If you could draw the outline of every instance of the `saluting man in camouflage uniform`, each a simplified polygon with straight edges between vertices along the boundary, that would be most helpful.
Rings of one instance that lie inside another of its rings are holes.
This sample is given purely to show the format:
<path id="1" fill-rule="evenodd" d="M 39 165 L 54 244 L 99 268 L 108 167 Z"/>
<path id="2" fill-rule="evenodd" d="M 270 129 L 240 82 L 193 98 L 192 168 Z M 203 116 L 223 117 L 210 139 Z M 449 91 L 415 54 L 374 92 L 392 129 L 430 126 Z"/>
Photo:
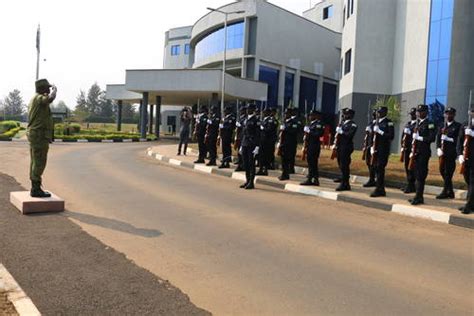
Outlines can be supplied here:
<path id="1" fill-rule="evenodd" d="M 41 79 L 35 82 L 36 93 L 30 102 L 29 107 L 28 139 L 30 143 L 30 155 L 31 159 L 30 168 L 30 179 L 32 183 L 32 188 L 30 194 L 32 197 L 45 198 L 50 197 L 51 194 L 42 190 L 42 176 L 46 166 L 49 147 L 49 143 L 52 142 L 53 127 L 53 123 L 50 106 L 56 97 L 57 90 L 55 86 L 51 85 L 46 79 Z"/>

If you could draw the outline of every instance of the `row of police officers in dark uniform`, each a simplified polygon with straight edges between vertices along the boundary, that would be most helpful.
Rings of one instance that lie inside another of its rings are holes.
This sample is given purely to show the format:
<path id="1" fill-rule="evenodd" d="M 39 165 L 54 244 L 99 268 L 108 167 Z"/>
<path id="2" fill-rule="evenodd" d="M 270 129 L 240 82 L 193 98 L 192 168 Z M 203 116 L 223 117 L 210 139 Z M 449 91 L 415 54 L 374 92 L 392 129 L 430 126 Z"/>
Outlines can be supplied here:
<path id="1" fill-rule="evenodd" d="M 306 126 L 298 119 L 296 109 L 287 108 L 281 123 L 276 117 L 276 110 L 272 108 L 265 108 L 262 114 L 258 113 L 255 104 L 240 108 L 238 117 L 234 116 L 230 107 L 226 107 L 223 119 L 218 116 L 218 107 L 212 107 L 209 115 L 207 107 L 202 107 L 197 115 L 194 133 L 199 145 L 199 156 L 195 163 L 205 163 L 206 154 L 209 153 L 208 166 L 217 166 L 217 146 L 221 144 L 223 157 L 219 168 L 229 168 L 232 161 L 232 144 L 238 152 L 237 166 L 236 171 L 246 171 L 246 182 L 240 187 L 249 190 L 255 188 L 255 175 L 268 175 L 268 170 L 275 170 L 275 150 L 281 158 L 282 171 L 279 180 L 289 180 L 291 174 L 295 173 L 295 161 L 300 131 L 304 132 L 304 142 L 302 156 L 308 163 L 307 179 L 300 185 L 311 186 L 319 186 L 319 172 L 318 163 L 321 150 L 320 140 L 324 133 L 324 126 L 321 113 L 315 110 L 310 111 Z M 456 160 L 462 165 L 462 172 L 469 187 L 467 204 L 460 210 L 464 213 L 469 213 L 474 210 L 474 165 L 471 168 L 471 160 L 474 164 L 474 147 L 471 151 L 474 136 L 472 112 L 468 122 L 463 126 L 455 121 L 456 109 L 450 108 L 445 109 L 445 122 L 442 128 L 438 129 L 428 116 L 429 112 L 428 106 L 423 104 L 409 110 L 410 119 L 404 128 L 401 143 L 401 160 L 405 167 L 407 183 L 403 189 L 404 193 L 415 193 L 415 197 L 409 201 L 413 205 L 423 204 L 425 183 L 428 173 L 431 150 L 431 144 L 435 142 L 440 163 L 439 169 L 444 181 L 444 187 L 438 199 L 454 199 L 454 192 L 452 179 L 456 168 Z M 366 134 L 363 157 L 369 169 L 369 180 L 363 187 L 374 187 L 371 197 L 386 197 L 385 184 L 385 170 L 389 160 L 391 144 L 395 137 L 394 124 L 388 117 L 388 107 L 381 107 L 373 112 L 373 119 L 365 129 Z M 341 111 L 341 119 L 336 129 L 331 159 L 336 159 L 342 176 L 334 181 L 339 182 L 336 192 L 351 190 L 350 179 L 350 170 L 352 155 L 354 148 L 354 137 L 359 127 L 354 121 L 355 110 L 346 108 Z M 258 162 L 259 172 L 255 170 Z"/>

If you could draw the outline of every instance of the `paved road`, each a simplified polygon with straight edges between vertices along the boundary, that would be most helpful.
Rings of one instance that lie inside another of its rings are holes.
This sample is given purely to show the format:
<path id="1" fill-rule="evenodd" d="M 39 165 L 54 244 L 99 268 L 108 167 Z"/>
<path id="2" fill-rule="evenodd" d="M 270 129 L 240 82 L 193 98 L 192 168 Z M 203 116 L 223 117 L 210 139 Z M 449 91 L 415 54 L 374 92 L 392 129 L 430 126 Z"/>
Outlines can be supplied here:
<path id="1" fill-rule="evenodd" d="M 139 265 L 168 280 L 187 294 L 196 305 L 219 315 L 246 315 L 383 314 L 438 314 L 469 315 L 474 313 L 474 235 L 470 230 L 386 213 L 358 206 L 281 192 L 266 187 L 250 192 L 237 189 L 238 183 L 228 179 L 173 168 L 145 157 L 146 144 L 63 144 L 53 146 L 46 182 L 50 188 L 67 199 L 70 218 L 106 244 L 125 254 Z M 26 172 L 10 167 L 11 172 L 24 179 Z M 9 152 L 27 152 L 18 143 Z M 148 234 L 151 230 L 160 234 Z"/>

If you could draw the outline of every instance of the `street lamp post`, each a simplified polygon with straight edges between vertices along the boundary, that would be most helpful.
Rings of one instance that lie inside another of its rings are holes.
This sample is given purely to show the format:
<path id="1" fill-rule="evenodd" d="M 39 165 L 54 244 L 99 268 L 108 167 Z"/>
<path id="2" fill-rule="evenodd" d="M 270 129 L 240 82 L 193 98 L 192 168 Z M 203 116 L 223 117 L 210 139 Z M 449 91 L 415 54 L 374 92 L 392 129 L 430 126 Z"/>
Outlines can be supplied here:
<path id="1" fill-rule="evenodd" d="M 240 11 L 227 12 L 216 9 L 211 8 L 207 8 L 208 10 L 224 14 L 224 44 L 223 65 L 222 69 L 221 88 L 221 104 L 220 109 L 221 115 L 222 117 L 224 112 L 225 94 L 225 82 L 226 66 L 227 44 L 227 28 L 228 16 L 232 14 L 242 14 L 246 12 L 242 10 Z"/>

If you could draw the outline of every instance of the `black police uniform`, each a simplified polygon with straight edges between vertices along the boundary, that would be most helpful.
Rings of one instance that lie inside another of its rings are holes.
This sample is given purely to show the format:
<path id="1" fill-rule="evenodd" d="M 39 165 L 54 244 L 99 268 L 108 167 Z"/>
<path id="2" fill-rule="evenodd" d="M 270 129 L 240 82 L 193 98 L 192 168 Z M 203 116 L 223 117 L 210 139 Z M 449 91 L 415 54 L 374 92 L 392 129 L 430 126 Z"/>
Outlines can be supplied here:
<path id="1" fill-rule="evenodd" d="M 206 134 L 207 140 L 207 147 L 209 152 L 210 160 L 208 164 L 209 165 L 214 165 L 216 164 L 217 154 L 217 141 L 219 130 L 220 119 L 218 115 L 214 113 L 208 118 L 207 123 L 207 136 Z"/>
<path id="2" fill-rule="evenodd" d="M 404 155 L 404 167 L 406 174 L 407 181 L 407 185 L 404 189 L 404 193 L 412 193 L 416 191 L 415 186 L 416 177 L 415 176 L 415 170 L 410 170 L 409 165 L 410 161 L 410 157 L 412 149 L 413 136 L 416 126 L 416 120 L 411 120 L 405 124 L 401 142 L 402 149 L 405 144 L 402 143 L 405 141 L 407 145 L 401 154 Z"/>
<path id="3" fill-rule="evenodd" d="M 313 120 L 308 127 L 310 132 L 306 132 L 307 142 L 307 150 L 306 157 L 308 168 L 307 183 L 311 183 L 319 185 L 319 172 L 318 163 L 320 155 L 321 148 L 320 137 L 322 137 L 324 133 L 324 124 L 319 120 Z"/>
<path id="4" fill-rule="evenodd" d="M 374 155 L 376 155 L 373 167 L 375 168 L 376 172 L 376 188 L 372 196 L 385 196 L 385 169 L 388 163 L 390 152 L 391 142 L 393 141 L 395 132 L 394 129 L 394 124 L 391 120 L 385 117 L 378 120 L 374 123 L 373 136 L 373 142 L 372 144 L 375 151 Z M 375 132 L 375 125 L 382 131 L 382 134 Z"/>
<path id="5" fill-rule="evenodd" d="M 467 202 L 465 206 L 461 209 L 464 214 L 468 214 L 474 211 L 474 137 L 470 137 L 470 138 L 467 144 L 468 148 L 469 156 L 463 158 L 465 159 L 464 166 L 464 171 L 463 175 L 466 183 L 468 186 Z M 469 128 L 468 123 L 465 123 L 460 130 L 457 143 L 457 152 L 458 156 L 464 155 L 465 130 Z"/>
<path id="6" fill-rule="evenodd" d="M 425 120 L 420 120 L 418 127 L 418 135 L 423 137 L 423 142 L 415 139 L 416 145 L 416 152 L 414 153 L 415 157 L 415 172 L 416 184 L 415 182 L 416 194 L 415 199 L 411 201 L 413 205 L 420 204 L 424 202 L 424 198 L 423 198 L 425 183 L 428 174 L 428 170 L 429 162 L 431 156 L 431 152 L 430 145 L 435 141 L 436 135 L 436 129 L 434 123 L 427 118 L 423 119 Z"/>
<path id="7" fill-rule="evenodd" d="M 222 122 L 219 127 L 220 127 L 220 132 L 221 144 L 223 156 L 222 163 L 221 167 L 229 167 L 232 160 L 232 140 L 233 132 L 235 128 L 236 120 L 234 114 L 229 114 L 224 117 Z"/>
<path id="8" fill-rule="evenodd" d="M 291 174 L 295 174 L 295 167 L 296 155 L 298 143 L 298 134 L 302 131 L 303 127 L 303 125 L 301 121 L 295 116 L 294 115 L 291 119 L 298 123 L 298 128 L 297 139 L 294 146 L 294 155 L 291 156 L 290 161 L 289 173 Z"/>
<path id="9" fill-rule="evenodd" d="M 237 145 L 238 156 L 236 164 L 237 164 L 237 169 L 236 167 L 235 171 L 242 171 L 244 170 L 243 163 L 243 159 L 239 149 L 241 146 L 242 139 L 242 135 L 243 127 L 247 116 L 244 112 L 244 114 L 241 114 L 236 123 L 235 141 Z"/>
<path id="10" fill-rule="evenodd" d="M 301 129 L 301 122 L 297 118 L 293 116 L 285 121 L 282 125 L 281 139 L 280 140 L 282 164 L 282 175 L 280 176 L 280 180 L 288 180 L 289 176 L 292 172 L 292 165 L 294 169 L 294 164 L 297 148 L 297 142 L 298 134 Z"/>
<path id="11" fill-rule="evenodd" d="M 350 172 L 351 156 L 354 150 L 354 146 L 353 139 L 358 127 L 352 119 L 350 119 L 343 122 L 341 126 L 342 130 L 342 134 L 339 135 L 340 139 L 339 145 L 337 148 L 337 159 L 339 167 L 341 171 L 342 176 L 341 183 L 338 189 L 340 190 L 342 189 L 346 190 L 350 189 Z"/>
<path id="12" fill-rule="evenodd" d="M 261 139 L 259 159 L 260 159 L 259 164 L 260 169 L 257 175 L 268 175 L 268 170 L 271 166 L 271 165 L 275 150 L 275 144 L 278 138 L 277 131 L 278 127 L 277 122 L 272 116 L 266 116 L 263 120 L 261 124 Z"/>
<path id="13" fill-rule="evenodd" d="M 243 163 L 246 174 L 246 188 L 253 188 L 255 176 L 255 156 L 254 152 L 255 148 L 259 146 L 260 142 L 260 121 L 256 114 L 254 114 L 247 117 L 244 123 L 242 133 L 242 153 Z"/>
<path id="14" fill-rule="evenodd" d="M 449 198 L 454 198 L 454 192 L 452 179 L 456 168 L 457 148 L 457 144 L 459 136 L 460 131 L 462 127 L 461 124 L 455 121 L 450 122 L 452 123 L 447 122 L 442 129 L 440 129 L 436 139 L 437 148 L 442 148 L 443 150 L 444 162 L 442 166 L 440 166 L 440 172 L 443 178 L 444 184 L 443 192 L 437 196 L 438 199 Z"/>
<path id="15" fill-rule="evenodd" d="M 198 140 L 199 156 L 198 160 L 195 162 L 204 163 L 205 161 L 206 156 L 207 154 L 207 146 L 205 140 L 207 127 L 208 115 L 207 113 L 201 113 L 196 119 L 196 124 L 195 128 L 197 140 Z"/>

